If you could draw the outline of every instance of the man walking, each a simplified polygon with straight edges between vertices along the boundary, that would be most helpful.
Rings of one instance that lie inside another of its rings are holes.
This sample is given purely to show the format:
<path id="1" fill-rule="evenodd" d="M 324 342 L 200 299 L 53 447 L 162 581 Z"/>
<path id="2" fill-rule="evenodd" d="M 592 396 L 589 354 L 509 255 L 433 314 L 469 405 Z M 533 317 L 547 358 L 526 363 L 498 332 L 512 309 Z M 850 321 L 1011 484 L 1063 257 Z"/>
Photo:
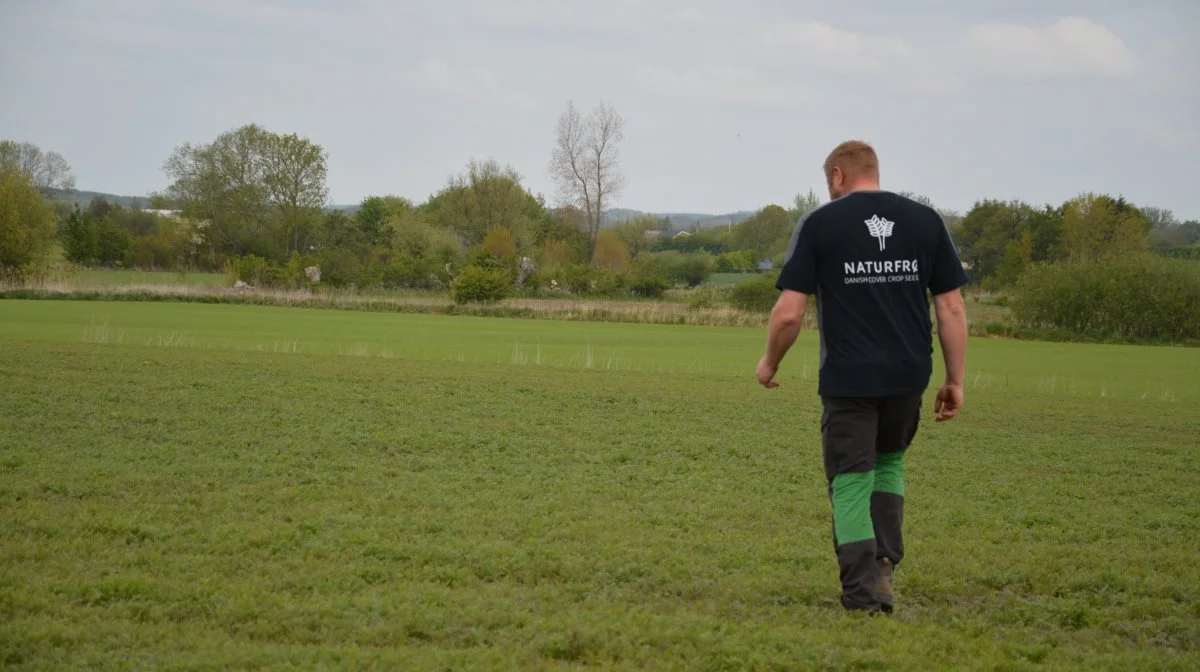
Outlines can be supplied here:
<path id="1" fill-rule="evenodd" d="M 824 166 L 831 201 L 803 215 L 795 228 L 777 284 L 781 294 L 771 316 L 766 350 L 757 367 L 757 380 L 768 389 L 779 386 L 774 379 L 783 357 L 796 340 L 810 295 L 816 295 L 820 338 L 819 394 L 823 405 L 821 428 L 825 471 L 833 510 L 833 534 L 842 587 L 841 603 L 846 609 L 889 612 L 893 609 L 892 570 L 903 558 L 904 455 L 918 428 L 922 398 L 932 375 L 932 340 L 927 291 L 932 294 L 947 376 L 933 405 L 938 423 L 956 417 L 962 406 L 967 330 L 964 302 L 959 288 L 968 281 L 947 228 L 935 210 L 903 196 L 879 189 L 879 161 L 871 145 L 853 140 L 835 147 Z"/>

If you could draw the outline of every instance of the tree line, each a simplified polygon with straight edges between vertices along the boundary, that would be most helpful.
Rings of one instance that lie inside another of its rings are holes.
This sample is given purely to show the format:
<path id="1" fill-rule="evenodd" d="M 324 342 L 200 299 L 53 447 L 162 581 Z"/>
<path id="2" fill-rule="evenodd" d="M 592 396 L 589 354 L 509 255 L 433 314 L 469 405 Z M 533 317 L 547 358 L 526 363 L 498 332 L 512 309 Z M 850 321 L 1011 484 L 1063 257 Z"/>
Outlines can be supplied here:
<path id="1" fill-rule="evenodd" d="M 223 133 L 207 143 L 178 146 L 163 163 L 170 186 L 148 199 L 149 208 L 125 207 L 96 198 L 87 208 L 49 205 L 42 194 L 73 187 L 75 181 L 63 156 L 24 143 L 0 142 L 0 264 L 11 271 L 38 267 L 57 246 L 65 260 L 79 265 L 223 271 L 232 279 L 262 286 L 299 287 L 314 285 L 302 269 L 320 267 L 322 286 L 442 290 L 467 283 L 491 288 L 490 298 L 549 291 L 657 296 L 673 285 L 697 286 L 717 272 L 750 272 L 780 264 L 797 217 L 823 202 L 813 191 L 797 195 L 791 204 L 770 204 L 736 225 L 678 231 L 669 220 L 646 216 L 604 225 L 623 185 L 619 149 L 624 137 L 624 119 L 604 103 L 585 115 L 569 102 L 555 130 L 547 169 L 558 189 L 553 205 L 524 187 L 520 173 L 493 160 L 473 161 L 421 204 L 389 195 L 369 196 L 351 213 L 327 208 L 327 152 L 310 139 L 249 124 Z M 941 210 L 976 286 L 1010 288 L 1034 265 L 1156 250 L 1165 255 L 1199 257 L 1200 222 L 1178 222 L 1172 213 L 1104 194 L 1084 194 L 1056 206 L 981 200 L 964 214 Z M 456 296 L 484 297 L 477 288 Z M 927 197 L 905 194 L 931 205 Z"/>

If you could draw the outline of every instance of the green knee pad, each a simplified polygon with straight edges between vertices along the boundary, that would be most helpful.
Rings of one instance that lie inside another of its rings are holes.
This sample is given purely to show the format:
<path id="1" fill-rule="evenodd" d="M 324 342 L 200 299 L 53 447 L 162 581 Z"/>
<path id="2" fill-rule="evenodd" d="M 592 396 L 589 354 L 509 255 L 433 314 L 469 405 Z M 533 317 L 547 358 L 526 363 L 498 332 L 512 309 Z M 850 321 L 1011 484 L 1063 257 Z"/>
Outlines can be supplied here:
<path id="1" fill-rule="evenodd" d="M 874 539 L 874 530 L 870 513 L 870 503 L 876 476 L 874 471 L 838 474 L 832 481 L 832 502 L 834 517 L 834 531 L 837 545 L 843 545 L 866 540 Z"/>
<path id="2" fill-rule="evenodd" d="M 873 489 L 877 492 L 884 492 L 904 497 L 904 476 L 905 472 L 904 457 L 904 451 L 897 452 L 881 453 L 876 454 L 875 476 Z"/>

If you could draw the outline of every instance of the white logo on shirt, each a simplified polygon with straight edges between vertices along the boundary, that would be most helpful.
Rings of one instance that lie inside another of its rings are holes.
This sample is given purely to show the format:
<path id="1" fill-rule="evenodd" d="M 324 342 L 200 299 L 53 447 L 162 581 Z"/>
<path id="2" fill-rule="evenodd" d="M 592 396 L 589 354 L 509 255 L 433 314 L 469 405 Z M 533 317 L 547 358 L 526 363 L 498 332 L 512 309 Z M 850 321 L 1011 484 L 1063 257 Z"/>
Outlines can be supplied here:
<path id="1" fill-rule="evenodd" d="M 894 222 L 881 218 L 877 215 L 873 215 L 871 219 L 865 220 L 868 230 L 873 237 L 878 238 L 881 252 L 885 249 L 885 239 L 891 236 L 894 224 Z"/>

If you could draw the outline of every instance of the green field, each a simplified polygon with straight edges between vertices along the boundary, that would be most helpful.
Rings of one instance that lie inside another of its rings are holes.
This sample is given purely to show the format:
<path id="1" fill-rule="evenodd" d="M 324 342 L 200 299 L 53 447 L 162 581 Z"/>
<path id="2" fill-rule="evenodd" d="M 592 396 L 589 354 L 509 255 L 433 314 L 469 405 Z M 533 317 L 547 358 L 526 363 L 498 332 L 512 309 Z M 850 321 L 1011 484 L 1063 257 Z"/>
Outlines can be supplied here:
<path id="1" fill-rule="evenodd" d="M 897 573 L 898 613 L 888 618 L 863 619 L 840 611 L 819 445 L 815 335 L 804 333 L 772 393 L 752 383 L 762 330 L 509 320 L 212 305 L 3 300 L 0 307 L 0 663 L 4 669 L 772 669 L 1195 669 L 1200 666 L 1200 354 L 1195 349 L 1053 344 L 972 340 L 965 413 L 949 425 L 925 424 L 909 457 L 906 561 Z"/>
<path id="2" fill-rule="evenodd" d="M 758 273 L 716 273 L 711 276 L 708 281 L 710 284 L 719 286 L 734 285 L 740 284 L 747 281 L 752 280 L 758 277 Z"/>
<path id="3" fill-rule="evenodd" d="M 81 269 L 72 272 L 55 274 L 49 279 L 53 282 L 60 282 L 90 288 L 109 288 L 139 286 L 181 286 L 211 288 L 226 287 L 230 284 L 225 275 L 220 273 L 192 272 L 149 271 L 127 269 Z"/>

